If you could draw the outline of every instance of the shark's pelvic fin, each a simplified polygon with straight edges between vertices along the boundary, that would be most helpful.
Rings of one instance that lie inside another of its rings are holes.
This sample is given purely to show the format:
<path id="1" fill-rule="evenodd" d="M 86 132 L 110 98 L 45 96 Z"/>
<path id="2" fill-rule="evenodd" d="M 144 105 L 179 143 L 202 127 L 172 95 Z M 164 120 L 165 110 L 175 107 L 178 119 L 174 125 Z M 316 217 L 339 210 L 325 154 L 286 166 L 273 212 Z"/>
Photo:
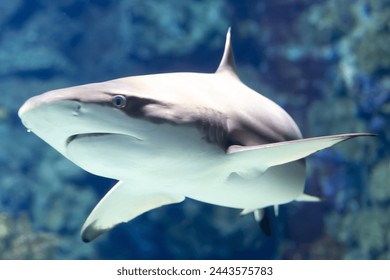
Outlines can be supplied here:
<path id="1" fill-rule="evenodd" d="M 252 209 L 246 208 L 242 210 L 240 214 L 241 216 L 249 214 L 255 211 L 257 209 Z"/>
<path id="2" fill-rule="evenodd" d="M 257 210 L 253 210 L 255 211 L 253 212 L 255 220 L 260 223 L 263 219 L 265 214 L 265 209 L 255 209 Z"/>
<path id="3" fill-rule="evenodd" d="M 237 157 L 237 160 L 244 170 L 246 169 L 245 163 L 248 162 L 249 166 L 253 168 L 253 162 L 257 161 L 259 170 L 264 170 L 269 167 L 279 165 L 298 160 L 318 151 L 332 146 L 340 142 L 359 136 L 374 136 L 373 134 L 363 133 L 353 133 L 351 134 L 343 134 L 310 138 L 280 142 L 270 144 L 251 146 L 241 146 L 233 145 L 228 148 L 227 153 L 234 157 Z"/>
<path id="4" fill-rule="evenodd" d="M 226 35 L 226 39 L 224 51 L 223 56 L 221 60 L 217 70 L 216 73 L 228 73 L 239 79 L 237 72 L 234 56 L 233 52 L 233 48 L 231 42 L 231 29 L 229 26 L 229 28 Z"/>
<path id="5" fill-rule="evenodd" d="M 321 198 L 314 196 L 306 194 L 302 194 L 302 195 L 295 199 L 295 201 L 304 202 L 317 202 L 321 201 Z"/>
<path id="6" fill-rule="evenodd" d="M 258 223 L 262 231 L 266 236 L 270 236 L 272 232 L 271 225 L 270 209 L 264 208 L 260 209 L 243 209 L 240 215 L 246 215 L 252 213 L 253 213 L 255 221 Z M 278 205 L 274 206 L 275 213 L 276 217 L 278 214 Z"/>
<path id="7" fill-rule="evenodd" d="M 279 205 L 274 205 L 274 212 L 276 217 L 278 217 L 279 213 Z"/>
<path id="8" fill-rule="evenodd" d="M 267 236 L 271 236 L 272 232 L 271 221 L 270 213 L 268 208 L 263 208 L 265 209 L 259 209 L 254 212 L 254 216 L 256 221 L 258 222 L 261 229 L 263 233 Z"/>
<path id="9" fill-rule="evenodd" d="M 84 242 L 89 242 L 95 239 L 103 233 L 120 223 L 126 222 L 138 216 L 147 211 L 164 205 L 181 202 L 186 197 L 179 195 L 175 195 L 163 193 L 156 193 L 152 191 L 142 190 L 127 183 L 119 181 L 102 199 L 96 206 L 86 220 L 81 230 L 81 237 Z"/>

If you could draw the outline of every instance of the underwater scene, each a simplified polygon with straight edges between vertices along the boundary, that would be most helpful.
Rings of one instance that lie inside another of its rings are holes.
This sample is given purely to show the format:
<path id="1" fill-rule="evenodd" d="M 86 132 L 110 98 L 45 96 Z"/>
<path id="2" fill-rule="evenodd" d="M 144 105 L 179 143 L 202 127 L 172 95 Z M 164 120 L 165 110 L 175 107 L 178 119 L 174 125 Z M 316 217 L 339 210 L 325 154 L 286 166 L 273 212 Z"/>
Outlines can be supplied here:
<path id="1" fill-rule="evenodd" d="M 0 8 L 0 259 L 390 259 L 390 0 L 141 0 L 1 0 Z M 310 155 L 306 161 L 307 174 L 305 192 L 320 197 L 321 202 L 292 202 L 280 206 L 277 216 L 270 210 L 271 235 L 264 234 L 252 215 L 240 215 L 241 210 L 209 204 L 190 199 L 149 211 L 128 222 L 117 226 L 90 243 L 84 243 L 80 236 L 81 227 L 94 207 L 117 181 L 90 174 L 71 162 L 33 133 L 29 133 L 18 116 L 18 110 L 28 98 L 50 90 L 130 76 L 160 73 L 183 72 L 214 73 L 223 55 L 226 32 L 230 26 L 237 70 L 241 80 L 250 87 L 278 104 L 290 114 L 299 127 L 304 138 L 346 133 L 374 133 L 376 137 L 360 137 Z"/>

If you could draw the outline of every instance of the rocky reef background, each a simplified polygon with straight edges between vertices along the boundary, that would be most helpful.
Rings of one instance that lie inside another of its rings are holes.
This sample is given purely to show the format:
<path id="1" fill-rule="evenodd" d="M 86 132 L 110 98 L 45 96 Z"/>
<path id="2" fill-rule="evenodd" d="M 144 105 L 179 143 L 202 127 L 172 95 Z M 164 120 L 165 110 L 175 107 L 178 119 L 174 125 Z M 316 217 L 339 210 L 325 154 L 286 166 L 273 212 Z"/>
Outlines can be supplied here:
<path id="1" fill-rule="evenodd" d="M 390 0 L 228 0 L 145 0 L 1 0 L 0 5 L 0 259 L 390 259 Z M 239 211 L 205 204 L 190 200 L 149 212 L 126 224 L 121 225 L 91 244 L 83 244 L 78 234 L 82 223 L 99 199 L 113 185 L 113 181 L 90 175 L 68 161 L 21 125 L 16 111 L 28 97 L 53 89 L 125 76 L 162 72 L 185 71 L 214 72 L 223 52 L 225 32 L 232 25 L 233 44 L 240 77 L 250 86 L 280 104 L 294 117 L 306 137 L 351 132 L 371 132 L 378 135 L 374 138 L 356 139 L 313 155 L 308 160 L 307 191 L 325 198 L 322 203 L 293 203 L 281 206 L 279 217 L 271 219 L 274 233 L 270 238 L 263 235 L 251 216 L 239 217 Z"/>

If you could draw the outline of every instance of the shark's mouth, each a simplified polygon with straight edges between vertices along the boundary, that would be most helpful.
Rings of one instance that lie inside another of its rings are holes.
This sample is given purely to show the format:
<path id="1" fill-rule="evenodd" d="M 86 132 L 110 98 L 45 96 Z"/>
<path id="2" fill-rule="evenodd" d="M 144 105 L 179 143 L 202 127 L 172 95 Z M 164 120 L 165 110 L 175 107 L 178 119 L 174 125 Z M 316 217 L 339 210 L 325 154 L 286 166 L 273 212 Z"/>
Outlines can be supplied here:
<path id="1" fill-rule="evenodd" d="M 66 146 L 67 146 L 73 141 L 77 139 L 81 139 L 85 138 L 96 137 L 110 135 L 110 133 L 87 133 L 83 134 L 79 134 L 73 135 L 67 138 L 66 142 Z"/>
<path id="2" fill-rule="evenodd" d="M 86 133 L 82 134 L 76 134 L 71 136 L 67 138 L 66 142 L 66 146 L 67 146 L 75 140 L 80 140 L 89 138 L 90 139 L 97 138 L 95 137 L 114 136 L 123 136 L 131 138 L 137 140 L 141 141 L 143 140 L 139 138 L 132 135 L 116 133 Z"/>

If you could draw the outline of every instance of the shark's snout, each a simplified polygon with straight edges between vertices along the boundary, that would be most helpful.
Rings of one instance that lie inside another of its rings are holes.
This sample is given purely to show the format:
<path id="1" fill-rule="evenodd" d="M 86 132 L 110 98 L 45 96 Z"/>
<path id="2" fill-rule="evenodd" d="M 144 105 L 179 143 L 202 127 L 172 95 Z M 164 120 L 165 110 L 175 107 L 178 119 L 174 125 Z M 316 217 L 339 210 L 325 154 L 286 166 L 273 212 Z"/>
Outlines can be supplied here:
<path id="1" fill-rule="evenodd" d="M 40 95 L 36 96 L 35 96 L 29 99 L 22 105 L 18 111 L 18 115 L 21 120 L 22 123 L 27 129 L 29 132 L 31 129 L 31 120 L 28 116 L 28 113 L 32 111 L 33 109 L 38 107 L 43 104 L 46 103 L 41 97 Z"/>
<path id="2" fill-rule="evenodd" d="M 81 99 L 84 97 L 88 98 L 91 94 L 82 93 L 84 88 L 81 86 L 75 86 L 75 87 L 60 89 L 52 90 L 30 98 L 22 105 L 18 112 L 19 117 L 23 120 L 24 118 L 23 116 L 28 112 L 39 107 L 47 107 L 44 105 L 58 104 L 62 104 L 58 106 L 61 107 L 67 111 L 71 111 L 70 113 L 77 116 L 81 106 L 80 98 Z"/>
<path id="3" fill-rule="evenodd" d="M 23 122 L 23 115 L 28 111 L 40 105 L 40 104 L 44 101 L 40 100 L 40 96 L 34 96 L 26 101 L 20 108 L 18 112 L 18 116 L 22 119 Z"/>

